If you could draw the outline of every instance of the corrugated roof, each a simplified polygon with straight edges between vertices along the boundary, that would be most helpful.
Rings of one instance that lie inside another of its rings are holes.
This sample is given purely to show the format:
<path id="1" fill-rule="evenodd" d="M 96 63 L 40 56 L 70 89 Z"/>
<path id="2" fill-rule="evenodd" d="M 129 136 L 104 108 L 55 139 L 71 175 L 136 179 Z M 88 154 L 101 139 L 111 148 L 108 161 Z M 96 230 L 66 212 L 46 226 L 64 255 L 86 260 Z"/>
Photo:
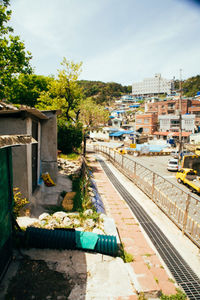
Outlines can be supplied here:
<path id="1" fill-rule="evenodd" d="M 119 131 L 112 133 L 109 134 L 109 136 L 111 136 L 112 138 L 112 136 L 116 137 L 121 136 L 125 134 L 129 134 L 134 133 L 136 132 L 132 130 L 125 130 L 123 131 Z"/>
<path id="2" fill-rule="evenodd" d="M 45 120 L 49 119 L 44 113 L 39 110 L 35 109 L 37 108 L 33 108 L 26 106 L 21 106 L 20 108 L 13 106 L 15 105 L 4 103 L 6 102 L 0 102 L 0 115 L 5 117 L 6 116 L 20 116 L 20 113 L 23 117 L 32 116 L 30 115 L 37 117 L 38 119 L 42 119 Z"/>
<path id="3" fill-rule="evenodd" d="M 0 137 L 0 148 L 3 148 L 13 146 L 23 145 L 34 144 L 38 142 L 31 136 L 29 135 L 3 135 L 1 136 Z"/>
<path id="4" fill-rule="evenodd" d="M 153 133 L 153 135 L 168 136 L 170 134 L 172 136 L 179 136 L 179 132 L 159 132 L 157 131 Z M 187 137 L 191 135 L 193 133 L 191 132 L 182 132 L 182 136 L 185 137 Z"/>

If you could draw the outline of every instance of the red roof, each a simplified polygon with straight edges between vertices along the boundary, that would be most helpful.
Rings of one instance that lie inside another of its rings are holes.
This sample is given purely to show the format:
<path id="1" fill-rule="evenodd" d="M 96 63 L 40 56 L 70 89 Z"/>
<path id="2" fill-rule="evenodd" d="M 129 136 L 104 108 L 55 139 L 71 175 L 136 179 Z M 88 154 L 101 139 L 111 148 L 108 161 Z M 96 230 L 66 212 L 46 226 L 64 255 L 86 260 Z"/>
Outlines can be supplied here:
<path id="1" fill-rule="evenodd" d="M 159 132 L 157 131 L 153 133 L 154 135 L 167 136 L 170 134 L 172 136 L 177 136 L 178 137 L 179 136 L 179 132 Z M 187 137 L 191 135 L 193 133 L 191 132 L 182 132 L 182 136 L 185 137 Z"/>

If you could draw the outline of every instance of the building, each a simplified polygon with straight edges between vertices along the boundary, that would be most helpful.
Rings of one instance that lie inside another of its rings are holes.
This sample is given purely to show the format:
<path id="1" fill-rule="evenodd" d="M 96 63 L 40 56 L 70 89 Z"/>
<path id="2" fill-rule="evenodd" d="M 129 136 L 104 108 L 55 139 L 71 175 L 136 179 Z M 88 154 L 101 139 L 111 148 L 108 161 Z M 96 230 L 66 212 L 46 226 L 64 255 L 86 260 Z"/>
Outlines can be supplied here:
<path id="1" fill-rule="evenodd" d="M 34 139 L 29 136 L 19 135 L 16 136 L 10 135 L 0 136 L 0 189 L 0 231 L 1 235 L 0 244 L 0 282 L 5 273 L 8 265 L 12 258 L 12 251 L 13 243 L 12 239 L 13 227 L 12 223 L 13 213 L 13 173 L 12 156 L 12 152 L 14 148 L 21 148 L 36 142 Z"/>
<path id="2" fill-rule="evenodd" d="M 179 132 L 180 124 L 180 117 L 177 115 L 159 115 L 158 118 L 160 126 L 160 132 Z M 194 133 L 195 129 L 195 115 L 187 114 L 183 115 L 182 116 L 182 131 L 187 132 Z"/>
<path id="3" fill-rule="evenodd" d="M 142 129 L 142 131 L 143 133 L 148 135 L 149 134 L 153 134 L 153 132 L 157 130 L 157 124 L 158 120 L 157 115 L 156 113 L 147 113 L 145 114 L 136 114 L 135 117 L 135 129 L 136 131 Z"/>
<path id="4" fill-rule="evenodd" d="M 168 80 L 161 77 L 161 74 L 155 74 L 155 77 L 153 78 L 147 78 L 142 81 L 143 82 L 137 82 L 132 84 L 132 94 L 135 96 L 142 96 L 164 94 L 171 94 L 171 93 L 174 88 L 174 84 L 173 80 Z"/>
<path id="5" fill-rule="evenodd" d="M 41 174 L 47 171 L 55 182 L 57 181 L 57 175 L 58 171 L 57 162 L 57 117 L 58 111 L 40 111 L 34 108 L 23 107 L 19 109 L 0 103 L 0 135 L 28 135 L 33 137 L 36 143 L 20 146 L 22 147 L 14 147 L 12 151 L 13 171 L 13 186 L 18 187 L 24 197 L 25 197 L 29 200 L 31 209 L 35 207 L 39 202 L 43 203 L 46 199 L 42 188 Z"/>
<path id="6" fill-rule="evenodd" d="M 153 112 L 158 114 L 158 115 L 177 114 L 179 113 L 179 101 L 177 100 L 165 100 L 167 101 L 150 102 L 146 103 L 145 106 L 145 112 L 153 113 Z M 189 108 L 191 105 L 191 100 L 187 99 L 183 99 L 182 101 L 181 99 L 182 113 L 183 114 L 185 114 L 189 112 Z"/>
<path id="7" fill-rule="evenodd" d="M 191 105 L 188 109 L 188 113 L 193 114 L 194 114 L 196 118 L 195 120 L 195 124 L 197 127 L 198 129 L 200 125 L 200 101 L 198 100 L 193 100 L 191 101 Z"/>

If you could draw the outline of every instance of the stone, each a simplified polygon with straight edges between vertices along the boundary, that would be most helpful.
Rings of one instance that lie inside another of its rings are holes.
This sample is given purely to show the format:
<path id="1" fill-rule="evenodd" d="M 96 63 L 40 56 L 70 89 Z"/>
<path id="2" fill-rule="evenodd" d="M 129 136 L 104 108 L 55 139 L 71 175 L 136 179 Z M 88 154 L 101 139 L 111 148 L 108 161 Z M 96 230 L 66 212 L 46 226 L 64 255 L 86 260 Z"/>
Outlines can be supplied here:
<path id="1" fill-rule="evenodd" d="M 73 222 L 69 217 L 65 217 L 62 222 L 62 225 L 67 226 L 71 226 Z"/>
<path id="2" fill-rule="evenodd" d="M 74 225 L 79 226 L 80 224 L 80 220 L 76 219 L 74 219 L 73 222 Z"/>
<path id="3" fill-rule="evenodd" d="M 57 218 L 63 220 L 67 215 L 67 213 L 62 211 L 57 211 L 59 212 L 55 212 L 53 215 L 54 218 Z"/>
<path id="4" fill-rule="evenodd" d="M 108 217 L 106 215 L 102 213 L 102 214 L 99 215 L 100 220 L 103 220 Z"/>
<path id="5" fill-rule="evenodd" d="M 91 209 L 86 210 L 83 214 L 85 216 L 89 216 L 93 214 L 93 210 Z"/>
<path id="6" fill-rule="evenodd" d="M 24 216 L 25 217 L 18 217 L 16 221 L 17 221 L 18 225 L 21 227 L 27 227 L 33 225 L 33 224 L 38 222 L 38 219 L 34 218 L 32 218 Z"/>
<path id="7" fill-rule="evenodd" d="M 51 217 L 48 213 L 43 213 L 39 216 L 39 220 L 43 220 L 47 219 Z"/>
<path id="8" fill-rule="evenodd" d="M 84 227 L 89 227 L 90 228 L 94 227 L 95 223 L 92 219 L 87 219 L 85 222 Z"/>

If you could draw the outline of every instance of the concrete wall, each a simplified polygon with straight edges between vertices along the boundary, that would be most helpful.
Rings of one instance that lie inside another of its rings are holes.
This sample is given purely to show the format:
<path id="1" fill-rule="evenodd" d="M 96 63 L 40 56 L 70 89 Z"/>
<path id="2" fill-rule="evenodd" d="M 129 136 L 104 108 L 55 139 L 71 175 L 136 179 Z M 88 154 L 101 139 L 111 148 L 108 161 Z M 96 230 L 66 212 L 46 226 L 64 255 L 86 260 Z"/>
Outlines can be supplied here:
<path id="1" fill-rule="evenodd" d="M 46 112 L 42 112 L 49 117 L 49 119 L 42 122 L 41 125 L 41 161 L 42 173 L 47 172 L 49 172 L 50 176 L 56 183 L 57 179 L 58 168 L 57 165 L 57 117 L 55 112 L 47 111 Z"/>
<path id="2" fill-rule="evenodd" d="M 28 159 L 28 157 L 31 156 L 30 150 L 31 152 L 30 146 L 29 146 L 23 145 L 25 146 L 20 146 L 12 147 L 13 172 L 13 187 L 18 187 L 20 190 L 23 196 L 29 198 L 31 193 L 30 186 L 30 184 L 32 177 L 28 176 L 28 174 L 32 175 L 32 173 L 29 173 Z M 30 134 L 30 122 L 31 120 L 26 119 L 22 120 L 21 118 L 0 118 L 0 135 L 9 135 L 20 134 L 18 135 L 25 134 Z"/>

